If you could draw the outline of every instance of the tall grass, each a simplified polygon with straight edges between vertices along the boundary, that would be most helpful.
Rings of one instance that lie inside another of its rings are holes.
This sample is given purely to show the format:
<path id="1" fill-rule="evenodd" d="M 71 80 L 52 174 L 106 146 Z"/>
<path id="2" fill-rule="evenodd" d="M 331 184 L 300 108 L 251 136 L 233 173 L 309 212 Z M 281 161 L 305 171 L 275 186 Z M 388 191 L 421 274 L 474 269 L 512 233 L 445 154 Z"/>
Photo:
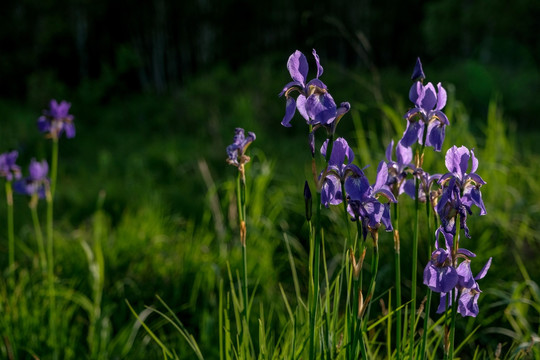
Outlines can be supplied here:
<path id="1" fill-rule="evenodd" d="M 230 129 L 237 125 L 256 130 L 259 139 L 250 148 L 247 185 L 249 246 L 247 269 L 252 310 L 250 316 L 250 358 L 305 359 L 309 351 L 308 307 L 309 231 L 304 216 L 303 186 L 311 171 L 303 132 L 277 129 L 283 104 L 273 97 L 281 84 L 266 62 L 231 75 L 222 68 L 188 84 L 184 91 L 162 108 L 159 100 L 145 99 L 101 108 L 106 123 L 93 130 L 82 114 L 77 144 L 61 144 L 54 233 L 57 344 L 48 344 L 48 303 L 47 280 L 43 272 L 27 200 L 14 196 L 15 234 L 15 287 L 10 291 L 6 276 L 0 280 L 0 358 L 51 358 L 55 349 L 62 359 L 94 358 L 235 358 L 239 347 L 237 320 L 240 308 L 242 253 L 238 243 L 234 169 L 225 169 L 224 152 Z M 471 119 L 456 93 L 451 91 L 447 112 L 452 124 L 445 143 L 473 146 L 488 184 L 483 192 L 488 214 L 470 223 L 477 253 L 497 259 L 483 282 L 479 318 L 457 321 L 456 355 L 464 359 L 489 359 L 538 358 L 540 253 L 538 182 L 540 159 L 509 123 L 496 101 L 486 105 L 486 119 Z M 350 317 L 345 316 L 348 289 L 354 285 L 344 238 L 354 241 L 354 228 L 345 221 L 342 209 L 321 212 L 325 231 L 321 249 L 320 297 L 314 322 L 322 353 L 329 358 L 345 358 Z M 403 101 L 367 105 L 362 98 L 356 98 L 342 134 L 348 136 L 361 164 L 372 164 L 365 172 L 373 180 L 377 162 L 391 137 L 403 131 Z M 395 305 L 393 235 L 380 234 L 377 283 L 362 338 L 369 358 L 395 358 Z M 23 160 L 35 153 L 45 156 L 49 150 L 27 131 L 35 120 L 34 111 L 3 103 L 5 132 L 1 137 L 8 148 L 18 148 Z M 443 319 L 430 310 L 426 348 L 433 359 L 442 357 Z M 123 134 L 123 142 L 117 140 L 125 110 L 136 120 L 134 128 Z M 419 240 L 419 269 L 427 262 L 429 243 Z M 2 269 L 7 269 L 7 232 L 1 232 Z M 439 159 L 426 154 L 425 166 L 441 171 Z M 403 274 L 403 299 L 410 298 L 410 274 Z M 233 100 L 221 98 L 216 92 L 223 87 L 238 95 Z M 412 224 L 413 212 L 400 212 L 400 224 Z M 412 238 L 413 226 L 400 226 L 401 239 Z M 366 255 L 364 283 L 369 281 L 371 244 Z M 255 73 L 262 78 L 256 93 L 248 86 Z M 404 300 L 400 309 L 405 320 L 411 312 L 410 303 Z M 215 143 L 215 147 L 201 148 L 195 138 Z M 411 253 L 410 243 L 402 241 L 401 254 Z M 411 268 L 410 257 L 402 255 L 402 268 Z M 44 203 L 36 209 L 40 219 L 46 219 Z M 410 345 L 404 328 L 402 349 Z M 185 117 L 184 126 L 177 124 L 177 113 Z M 482 121 L 479 133 L 473 125 L 473 121 Z M 194 126 L 196 134 L 189 134 L 184 127 Z M 378 131 L 381 118 L 387 131 Z M 104 141 L 96 150 L 96 137 Z M 206 103 L 213 95 L 217 103 Z M 418 328 L 425 321 L 421 313 Z"/>

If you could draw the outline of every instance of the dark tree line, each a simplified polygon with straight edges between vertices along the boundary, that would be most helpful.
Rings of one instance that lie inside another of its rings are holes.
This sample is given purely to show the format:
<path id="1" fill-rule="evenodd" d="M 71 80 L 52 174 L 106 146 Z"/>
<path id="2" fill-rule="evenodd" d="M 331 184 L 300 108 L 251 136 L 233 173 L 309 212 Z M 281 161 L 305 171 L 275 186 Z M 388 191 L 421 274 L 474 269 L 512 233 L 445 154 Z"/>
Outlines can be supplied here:
<path id="1" fill-rule="evenodd" d="M 278 0 L 262 2 L 243 0 L 158 0 L 137 2 L 124 0 L 8 0 L 3 2 L 0 26 L 0 97 L 23 98 L 26 94 L 29 81 L 35 73 L 47 74 L 70 87 L 76 87 L 85 79 L 98 78 L 106 68 L 118 74 L 129 90 L 165 92 L 178 86 L 190 76 L 219 63 L 224 63 L 234 68 L 263 54 L 276 53 L 283 56 L 298 48 L 307 52 L 313 46 L 324 56 L 349 65 L 410 67 L 416 55 L 447 60 L 475 56 L 488 61 L 516 62 L 510 54 L 515 47 L 526 50 L 527 61 L 538 64 L 540 57 L 540 39 L 536 20 L 540 14 L 540 2 L 519 0 L 510 4 L 502 0 L 442 0 L 426 2 L 419 0 L 406 1 L 390 0 L 335 0 L 327 2 Z"/>

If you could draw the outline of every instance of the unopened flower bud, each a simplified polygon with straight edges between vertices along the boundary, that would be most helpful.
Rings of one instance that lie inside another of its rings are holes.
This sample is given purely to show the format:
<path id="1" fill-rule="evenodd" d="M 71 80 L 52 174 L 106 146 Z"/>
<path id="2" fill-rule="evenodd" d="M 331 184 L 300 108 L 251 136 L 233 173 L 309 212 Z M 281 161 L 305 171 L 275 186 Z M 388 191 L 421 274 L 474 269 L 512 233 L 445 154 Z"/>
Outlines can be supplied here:
<path id="1" fill-rule="evenodd" d="M 307 181 L 306 179 L 304 189 L 305 209 L 306 220 L 309 222 L 311 220 L 312 214 L 312 195 Z"/>

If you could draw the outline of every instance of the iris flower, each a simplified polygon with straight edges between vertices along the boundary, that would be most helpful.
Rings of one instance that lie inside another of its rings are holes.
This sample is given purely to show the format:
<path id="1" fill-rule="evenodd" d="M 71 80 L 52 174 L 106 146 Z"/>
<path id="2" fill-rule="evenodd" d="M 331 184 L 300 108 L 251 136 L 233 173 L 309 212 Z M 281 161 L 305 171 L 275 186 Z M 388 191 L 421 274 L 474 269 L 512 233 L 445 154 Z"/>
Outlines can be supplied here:
<path id="1" fill-rule="evenodd" d="M 54 99 L 50 101 L 50 107 L 48 110 L 44 110 L 43 115 L 39 117 L 37 122 L 38 128 L 41 132 L 54 139 L 57 139 L 65 132 L 67 138 L 74 138 L 76 133 L 73 122 L 74 116 L 68 113 L 71 106 L 70 102 L 62 101 L 59 103 Z"/>
<path id="2" fill-rule="evenodd" d="M 362 170 L 357 166 L 351 163 L 354 159 L 354 153 L 345 139 L 340 137 L 334 141 L 331 152 L 326 171 L 321 174 L 321 177 L 324 176 L 321 192 L 321 203 L 327 207 L 330 205 L 339 205 L 342 201 L 342 185 L 347 177 L 353 174 L 356 176 L 363 176 Z M 320 150 L 321 154 L 326 158 L 328 143 L 327 139 L 323 144 Z"/>
<path id="3" fill-rule="evenodd" d="M 0 177 L 4 177 L 7 181 L 11 181 L 15 178 L 17 180 L 21 178 L 21 174 L 20 167 L 15 163 L 18 156 L 18 151 L 10 151 L 12 152 L 7 152 L 0 155 Z"/>
<path id="4" fill-rule="evenodd" d="M 293 81 L 285 85 L 279 96 L 285 95 L 286 99 L 286 112 L 281 124 L 286 127 L 291 127 L 290 122 L 296 111 L 297 110 L 309 125 L 317 125 L 330 126 L 337 118 L 337 120 L 349 110 L 350 106 L 348 103 L 342 103 L 339 108 L 330 94 L 327 90 L 327 86 L 318 78 L 323 74 L 323 68 L 320 63 L 320 59 L 315 50 L 311 51 L 316 61 L 317 73 L 314 79 L 307 81 L 308 72 L 309 68 L 307 60 L 304 54 L 297 50 L 288 58 L 287 67 Z M 295 91 L 299 93 L 296 99 L 290 95 Z"/>
<path id="5" fill-rule="evenodd" d="M 471 206 L 475 205 L 480 208 L 480 215 L 484 215 L 487 213 L 482 199 L 480 188 L 487 183 L 476 173 L 478 166 L 478 161 L 474 154 L 474 151 L 468 149 L 464 146 L 458 147 L 454 146 L 447 151 L 445 159 L 446 165 L 449 172 L 445 174 L 439 179 L 439 184 L 443 185 L 443 191 L 441 197 L 439 198 L 436 210 L 441 220 L 441 226 L 449 233 L 455 234 L 455 218 L 459 213 L 461 216 L 461 226 L 465 231 L 466 236 L 470 237 L 468 228 L 466 222 L 468 214 L 472 214 Z M 467 173 L 470 159 L 472 164 L 470 173 Z"/>
<path id="6" fill-rule="evenodd" d="M 449 123 L 447 116 L 442 112 L 447 100 L 447 93 L 440 83 L 437 84 L 437 91 L 431 82 L 424 86 L 422 82 L 425 76 L 418 58 L 412 78 L 420 78 L 411 87 L 409 93 L 409 99 L 414 103 L 415 107 L 408 111 L 404 117 L 407 121 L 407 127 L 402 137 L 401 141 L 404 146 L 409 147 L 416 142 L 422 144 L 425 136 L 426 141 L 425 145 L 432 147 L 437 151 L 440 151 L 445 137 L 445 128 Z M 428 133 L 424 134 L 425 130 Z"/>
<path id="7" fill-rule="evenodd" d="M 393 230 L 390 218 L 389 203 L 381 203 L 378 199 L 380 195 L 387 197 L 392 203 L 397 201 L 392 193 L 386 184 L 388 177 L 388 166 L 383 160 L 379 165 L 375 184 L 372 186 L 365 175 L 355 176 L 347 176 L 344 186 L 347 194 L 348 204 L 347 209 L 353 220 L 360 220 L 362 223 L 364 240 L 367 235 L 367 231 L 377 231 L 382 223 L 388 232 Z"/>
<path id="8" fill-rule="evenodd" d="M 238 167 L 248 162 L 249 162 L 250 158 L 244 153 L 248 147 L 256 138 L 255 132 L 248 132 L 248 137 L 245 136 L 244 129 L 240 128 L 235 128 L 235 135 L 233 139 L 233 143 L 226 148 L 226 150 L 228 157 L 227 162 L 230 164 Z"/>
<path id="9" fill-rule="evenodd" d="M 45 159 L 39 162 L 34 159 L 32 159 L 29 166 L 29 176 L 19 180 L 14 183 L 14 190 L 19 193 L 26 195 L 32 196 L 36 195 L 40 198 L 45 198 L 46 192 L 49 186 L 50 182 L 48 176 L 47 178 L 49 168 Z"/>

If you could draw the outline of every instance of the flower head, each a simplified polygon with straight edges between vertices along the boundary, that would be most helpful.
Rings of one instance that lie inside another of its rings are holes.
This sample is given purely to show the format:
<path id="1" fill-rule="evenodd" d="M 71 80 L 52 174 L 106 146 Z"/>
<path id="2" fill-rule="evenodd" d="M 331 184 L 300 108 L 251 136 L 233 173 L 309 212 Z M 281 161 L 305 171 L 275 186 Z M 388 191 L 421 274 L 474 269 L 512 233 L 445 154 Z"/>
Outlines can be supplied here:
<path id="1" fill-rule="evenodd" d="M 36 195 L 40 198 L 44 198 L 49 187 L 50 182 L 48 176 L 47 178 L 49 168 L 45 159 L 39 162 L 34 159 L 32 159 L 29 166 L 29 176 L 19 180 L 14 183 L 14 190 L 19 193 L 26 195 L 32 196 Z"/>
<path id="2" fill-rule="evenodd" d="M 404 192 L 408 193 L 406 187 L 408 184 L 406 178 L 409 172 L 408 170 L 413 168 L 411 162 L 413 158 L 412 149 L 404 146 L 399 141 L 396 145 L 395 151 L 396 155 L 396 161 L 393 160 L 392 156 L 394 144 L 394 140 L 393 139 L 386 149 L 386 155 L 388 171 L 388 177 L 386 185 L 390 188 L 395 197 Z M 414 192 L 414 183 L 413 185 L 413 194 Z"/>
<path id="3" fill-rule="evenodd" d="M 408 121 L 407 126 L 401 141 L 406 148 L 417 142 L 422 144 L 425 137 L 425 145 L 433 147 L 436 151 L 440 151 L 445 137 L 445 128 L 449 123 L 447 116 L 442 112 L 447 100 L 447 93 L 440 83 L 437 84 L 437 91 L 431 82 L 424 86 L 422 82 L 425 76 L 418 58 L 413 75 L 413 79 L 417 78 L 421 79 L 413 84 L 409 92 L 409 99 L 414 103 L 415 107 L 408 111 L 404 117 Z"/>
<path id="4" fill-rule="evenodd" d="M 16 180 L 20 179 L 21 175 L 20 167 L 15 163 L 18 156 L 18 151 L 5 152 L 7 153 L 0 154 L 0 177 L 4 177 L 8 181 Z"/>
<path id="5" fill-rule="evenodd" d="M 468 214 L 472 214 L 472 204 L 480 208 L 480 215 L 484 215 L 487 213 L 482 199 L 480 188 L 487 183 L 475 172 L 478 167 L 478 161 L 474 154 L 474 150 L 470 150 L 463 146 L 458 149 L 455 145 L 447 151 L 445 160 L 447 168 L 449 172 L 440 177 L 438 182 L 443 188 L 442 194 L 438 201 L 436 210 L 441 220 L 441 224 L 445 229 L 445 231 L 455 234 L 455 218 L 458 214 L 461 215 L 461 228 L 465 229 L 465 234 L 470 237 L 466 222 Z M 472 162 L 470 173 L 466 173 L 469 167 L 469 160 L 473 161 Z"/>
<path id="6" fill-rule="evenodd" d="M 339 108 L 330 94 L 327 90 L 327 86 L 319 79 L 323 72 L 319 57 L 315 50 L 312 51 L 316 63 L 317 71 L 316 77 L 308 82 L 307 79 L 309 67 L 307 60 L 304 54 L 297 50 L 288 58 L 287 67 L 293 81 L 285 85 L 279 96 L 285 95 L 286 99 L 286 111 L 281 124 L 286 127 L 291 127 L 290 122 L 296 111 L 297 110 L 309 125 L 316 125 L 331 126 L 332 123 L 337 122 L 348 111 L 350 107 L 349 103 L 342 103 Z M 296 99 L 290 95 L 295 92 L 299 93 Z"/>
<path id="7" fill-rule="evenodd" d="M 320 177 L 324 176 L 321 191 L 321 203 L 327 207 L 330 205 L 339 205 L 342 201 L 342 184 L 349 175 L 360 176 L 364 174 L 360 168 L 352 163 L 354 159 L 354 153 L 345 139 L 340 137 L 333 142 L 330 156 L 328 160 L 328 165 L 325 171 L 321 173 Z M 321 154 L 325 157 L 327 156 L 328 146 L 329 141 L 327 139 L 323 144 L 320 150 Z"/>
<path id="8" fill-rule="evenodd" d="M 228 157 L 227 162 L 232 165 L 239 167 L 246 163 L 250 160 L 249 156 L 245 155 L 245 152 L 248 147 L 256 138 L 255 132 L 248 132 L 247 138 L 244 133 L 244 129 L 240 128 L 235 128 L 235 135 L 233 139 L 233 143 L 226 148 L 226 150 Z"/>
<path id="9" fill-rule="evenodd" d="M 67 138 L 74 138 L 76 133 L 73 122 L 74 116 L 68 113 L 71 106 L 70 102 L 62 101 L 59 103 L 54 99 L 50 101 L 50 108 L 43 111 L 43 115 L 39 117 L 37 122 L 38 128 L 41 132 L 54 139 L 57 139 L 65 132 Z"/>
<path id="10" fill-rule="evenodd" d="M 395 197 L 389 189 L 386 184 L 388 176 L 388 169 L 385 162 L 381 162 L 378 168 L 376 183 L 372 186 L 365 175 L 355 175 L 347 177 L 344 185 L 347 195 L 348 204 L 347 209 L 353 220 L 358 220 L 362 222 L 364 239 L 367 235 L 367 231 L 373 232 L 377 232 L 382 223 L 388 232 L 393 230 L 390 218 L 389 203 L 382 203 L 378 200 L 381 195 L 387 198 L 392 202 L 396 202 Z"/>

